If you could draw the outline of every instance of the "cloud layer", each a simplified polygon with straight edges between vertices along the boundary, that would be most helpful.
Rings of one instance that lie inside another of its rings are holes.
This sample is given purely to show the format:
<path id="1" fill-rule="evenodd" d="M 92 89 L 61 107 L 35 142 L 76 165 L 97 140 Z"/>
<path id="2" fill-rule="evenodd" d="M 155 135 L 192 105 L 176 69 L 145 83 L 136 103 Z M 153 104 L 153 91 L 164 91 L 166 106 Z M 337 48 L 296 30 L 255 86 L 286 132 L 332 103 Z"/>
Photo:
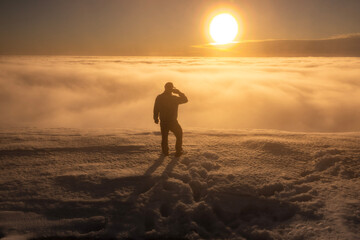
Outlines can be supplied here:
<path id="1" fill-rule="evenodd" d="M 360 131 L 360 70 L 360 58 L 198 58 L 92 57 L 0 57 L 0 126 L 77 127 L 158 128 L 152 122 L 152 108 L 156 95 L 162 92 L 164 83 L 170 80 L 189 97 L 189 103 L 180 106 L 179 119 L 184 127 L 225 128 L 266 128 L 296 131 Z"/>

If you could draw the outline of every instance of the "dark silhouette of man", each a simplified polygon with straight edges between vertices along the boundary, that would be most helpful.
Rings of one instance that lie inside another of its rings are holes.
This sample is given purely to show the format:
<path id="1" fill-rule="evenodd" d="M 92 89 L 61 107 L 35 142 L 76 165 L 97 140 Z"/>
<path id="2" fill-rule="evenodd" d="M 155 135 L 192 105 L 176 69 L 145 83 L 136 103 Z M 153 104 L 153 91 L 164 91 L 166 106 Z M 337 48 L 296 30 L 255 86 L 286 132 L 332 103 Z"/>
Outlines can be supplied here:
<path id="1" fill-rule="evenodd" d="M 167 156 L 169 155 L 168 140 L 168 135 L 169 131 L 172 131 L 176 137 L 176 152 L 175 156 L 179 156 L 183 154 L 182 143 L 182 129 L 177 120 L 178 112 L 178 105 L 188 102 L 187 98 L 184 94 L 174 87 L 172 83 L 170 82 L 165 84 L 165 90 L 162 94 L 158 95 L 155 101 L 153 115 L 154 120 L 157 125 L 159 122 L 159 113 L 160 115 L 160 124 L 162 139 L 161 145 L 163 155 Z M 177 96 L 173 95 L 172 93 L 179 95 Z"/>

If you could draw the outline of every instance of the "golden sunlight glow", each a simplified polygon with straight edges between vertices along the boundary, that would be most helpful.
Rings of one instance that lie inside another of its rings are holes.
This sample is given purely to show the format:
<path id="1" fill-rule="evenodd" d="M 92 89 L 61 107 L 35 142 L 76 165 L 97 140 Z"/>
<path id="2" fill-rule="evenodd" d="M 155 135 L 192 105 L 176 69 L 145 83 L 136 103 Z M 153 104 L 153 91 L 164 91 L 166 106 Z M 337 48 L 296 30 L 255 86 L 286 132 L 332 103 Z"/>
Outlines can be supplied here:
<path id="1" fill-rule="evenodd" d="M 238 24 L 235 18 L 230 14 L 226 13 L 223 13 L 218 15 L 213 18 L 210 24 L 210 36 L 212 37 L 216 44 L 225 44 L 232 43 L 237 35 L 238 33 Z"/>

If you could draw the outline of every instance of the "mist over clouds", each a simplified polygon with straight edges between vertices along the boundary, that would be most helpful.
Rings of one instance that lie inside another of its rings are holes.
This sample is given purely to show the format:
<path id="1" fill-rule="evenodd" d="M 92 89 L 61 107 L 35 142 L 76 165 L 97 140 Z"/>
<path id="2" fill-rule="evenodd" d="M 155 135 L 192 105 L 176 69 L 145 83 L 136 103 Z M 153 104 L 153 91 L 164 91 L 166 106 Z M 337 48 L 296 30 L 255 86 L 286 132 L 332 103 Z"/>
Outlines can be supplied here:
<path id="1" fill-rule="evenodd" d="M 152 121 L 152 110 L 155 97 L 162 92 L 164 83 L 171 81 L 188 96 L 190 102 L 179 107 L 179 120 L 185 128 L 197 127 L 212 128 L 266 128 L 297 131 L 360 131 L 360 58 L 177 58 L 113 57 L 0 57 L 0 123 L 2 127 L 17 126 L 62 127 L 107 127 L 130 128 L 159 128 Z"/>

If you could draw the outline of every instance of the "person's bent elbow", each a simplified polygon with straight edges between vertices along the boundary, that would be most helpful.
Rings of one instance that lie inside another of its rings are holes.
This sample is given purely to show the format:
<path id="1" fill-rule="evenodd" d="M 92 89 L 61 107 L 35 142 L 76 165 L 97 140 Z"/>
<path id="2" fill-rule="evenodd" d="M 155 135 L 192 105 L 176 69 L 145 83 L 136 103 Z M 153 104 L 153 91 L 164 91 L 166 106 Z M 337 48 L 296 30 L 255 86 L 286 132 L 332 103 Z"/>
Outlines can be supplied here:
<path id="1" fill-rule="evenodd" d="M 180 104 L 184 104 L 188 102 L 188 99 L 184 99 L 178 102 Z"/>

